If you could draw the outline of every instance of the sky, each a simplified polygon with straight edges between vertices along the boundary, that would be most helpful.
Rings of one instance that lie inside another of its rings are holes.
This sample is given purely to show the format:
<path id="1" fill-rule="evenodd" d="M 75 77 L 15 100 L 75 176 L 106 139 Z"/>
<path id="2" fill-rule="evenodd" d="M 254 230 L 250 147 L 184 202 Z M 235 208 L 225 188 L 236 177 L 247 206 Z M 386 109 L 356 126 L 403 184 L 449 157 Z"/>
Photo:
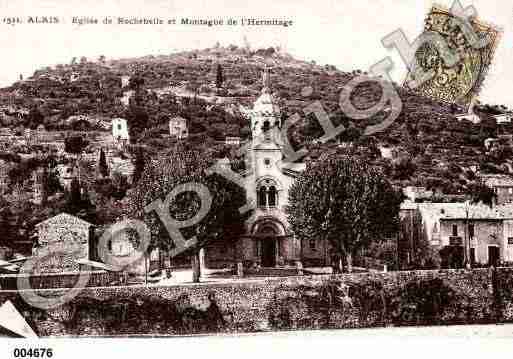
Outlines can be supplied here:
<path id="1" fill-rule="evenodd" d="M 6 86 L 17 80 L 20 74 L 30 76 L 36 69 L 61 63 L 69 63 L 72 57 L 96 58 L 101 55 L 111 58 L 122 58 L 149 55 L 167 54 L 180 50 L 212 47 L 218 40 L 221 45 L 243 45 L 245 36 L 253 48 L 279 46 L 297 58 L 324 64 L 332 64 L 343 70 L 365 70 L 389 55 L 394 62 L 393 79 L 402 83 L 405 76 L 405 66 L 396 50 L 387 49 L 380 43 L 383 37 L 398 29 L 402 29 L 411 41 L 422 32 L 425 15 L 433 4 L 433 0 L 255 0 L 149 0 L 141 1 L 97 0 L 0 0 L 0 46 L 2 53 L 0 71 L 0 86 Z M 500 27 L 503 32 L 493 63 L 480 95 L 480 100 L 487 103 L 504 104 L 513 108 L 513 96 L 512 92 L 513 68 L 511 64 L 513 57 L 513 2 L 501 0 L 461 0 L 462 6 L 475 5 L 479 18 Z M 105 16 L 118 17 L 138 17 L 170 19 L 175 18 L 213 19 L 246 18 L 292 20 L 293 26 L 232 26 L 210 27 L 195 25 L 104 25 L 100 23 Z M 54 16 L 59 18 L 59 24 L 5 24 L 4 17 L 21 17 L 25 23 L 28 16 Z M 78 25 L 72 23 L 72 17 L 97 17 L 99 25 Z M 435 3 L 450 7 L 452 0 L 439 0 Z"/>

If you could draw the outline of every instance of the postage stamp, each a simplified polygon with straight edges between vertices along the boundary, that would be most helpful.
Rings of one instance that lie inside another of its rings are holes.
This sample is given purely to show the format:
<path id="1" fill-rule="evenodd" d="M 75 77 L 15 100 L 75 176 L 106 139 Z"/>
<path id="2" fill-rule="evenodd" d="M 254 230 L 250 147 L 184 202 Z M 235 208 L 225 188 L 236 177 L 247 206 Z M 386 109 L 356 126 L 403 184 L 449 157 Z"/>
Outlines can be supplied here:
<path id="1" fill-rule="evenodd" d="M 413 63 L 409 67 L 410 71 L 405 82 L 406 87 L 411 80 L 417 80 L 419 72 L 424 73 L 430 71 L 434 72 L 432 77 L 410 87 L 417 93 L 448 103 L 455 103 L 467 109 L 479 94 L 489 71 L 490 66 L 493 66 L 493 60 L 497 46 L 502 36 L 502 31 L 496 26 L 489 24 L 471 16 L 462 21 L 448 9 L 439 5 L 434 5 L 425 18 L 424 34 L 438 34 L 446 45 L 448 51 L 458 57 L 456 63 L 449 63 L 446 57 L 441 54 L 440 48 L 435 42 L 427 41 L 421 44 L 416 51 Z"/>

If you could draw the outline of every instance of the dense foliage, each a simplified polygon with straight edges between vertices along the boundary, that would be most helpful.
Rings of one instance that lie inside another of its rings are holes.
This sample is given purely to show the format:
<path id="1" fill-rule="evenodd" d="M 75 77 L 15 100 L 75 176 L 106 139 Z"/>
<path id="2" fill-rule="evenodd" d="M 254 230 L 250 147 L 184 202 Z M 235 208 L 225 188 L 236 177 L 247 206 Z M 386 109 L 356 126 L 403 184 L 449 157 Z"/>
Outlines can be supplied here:
<path id="1" fill-rule="evenodd" d="M 380 241 L 397 230 L 399 205 L 402 198 L 395 191 L 383 175 L 376 169 L 355 158 L 342 156 L 329 156 L 318 162 L 309 164 L 303 174 L 299 176 L 289 192 L 289 204 L 287 208 L 288 220 L 294 233 L 301 239 L 319 239 L 328 241 L 332 246 L 337 254 L 346 258 L 349 270 L 351 269 L 352 259 L 358 249 L 364 248 L 374 241 Z"/>

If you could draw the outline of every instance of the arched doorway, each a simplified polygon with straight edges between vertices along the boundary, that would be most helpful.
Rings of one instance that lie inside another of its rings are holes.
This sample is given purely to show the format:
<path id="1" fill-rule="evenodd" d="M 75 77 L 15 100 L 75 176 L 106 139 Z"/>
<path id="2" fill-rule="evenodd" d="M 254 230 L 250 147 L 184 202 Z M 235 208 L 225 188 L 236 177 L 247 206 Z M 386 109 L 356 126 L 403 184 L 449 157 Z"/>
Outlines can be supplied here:
<path id="1" fill-rule="evenodd" d="M 258 240 L 258 245 L 260 248 L 260 262 L 262 267 L 275 267 L 279 253 L 279 248 L 277 239 L 278 231 L 275 225 L 271 223 L 265 223 L 259 227 L 257 232 Z"/>

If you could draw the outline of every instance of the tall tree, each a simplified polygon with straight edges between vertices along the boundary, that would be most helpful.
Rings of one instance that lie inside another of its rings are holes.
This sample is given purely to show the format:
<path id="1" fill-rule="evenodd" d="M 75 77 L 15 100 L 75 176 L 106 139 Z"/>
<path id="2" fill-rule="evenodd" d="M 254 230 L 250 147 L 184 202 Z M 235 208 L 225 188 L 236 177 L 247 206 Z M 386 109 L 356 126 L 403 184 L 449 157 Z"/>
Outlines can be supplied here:
<path id="1" fill-rule="evenodd" d="M 139 149 L 136 153 L 134 167 L 133 182 L 136 183 L 139 181 L 143 173 L 145 166 L 145 161 L 144 154 L 142 149 Z"/>
<path id="2" fill-rule="evenodd" d="M 102 148 L 100 151 L 99 164 L 99 171 L 103 178 L 104 177 L 108 177 L 109 173 L 105 152 L 104 152 Z"/>
<path id="3" fill-rule="evenodd" d="M 379 170 L 369 166 L 359 159 L 335 153 L 325 157 L 323 161 L 308 164 L 306 169 L 289 190 L 289 204 L 286 209 L 289 222 L 294 233 L 302 240 L 321 239 L 331 246 L 340 259 L 345 256 L 348 270 L 352 271 L 352 259 L 359 249 L 367 247 L 371 243 L 397 231 L 399 207 L 402 197 L 399 193 L 395 191 Z M 339 259 L 338 267 L 342 270 L 342 261 Z"/>
<path id="4" fill-rule="evenodd" d="M 67 200 L 66 207 L 69 212 L 73 214 L 74 214 L 81 210 L 82 200 L 81 188 L 80 183 L 77 178 L 73 178 L 70 185 L 70 189 L 68 193 L 67 194 Z"/>
<path id="5" fill-rule="evenodd" d="M 217 89 L 218 89 L 222 88 L 224 80 L 223 69 L 220 63 L 217 65 L 216 76 L 216 85 Z"/>
<path id="6" fill-rule="evenodd" d="M 216 241 L 222 239 L 226 241 L 235 240 L 244 230 L 244 221 L 248 218 L 249 213 L 241 215 L 238 209 L 245 204 L 246 199 L 244 190 L 236 184 L 217 174 L 210 174 L 207 169 L 213 164 L 213 157 L 205 151 L 199 150 L 186 150 L 178 144 L 168 155 L 156 161 L 147 163 L 145 170 L 135 189 L 129 193 L 129 202 L 131 207 L 132 217 L 143 219 L 150 229 L 152 237 L 150 246 L 150 250 L 157 247 L 164 250 L 171 250 L 175 248 L 174 241 L 170 236 L 156 212 L 145 213 L 144 207 L 158 199 L 165 200 L 167 195 L 178 186 L 187 183 L 200 183 L 207 187 L 212 200 L 210 207 L 205 216 L 191 226 L 179 229 L 186 240 L 196 236 L 197 244 L 182 254 L 191 254 L 194 272 L 193 279 L 198 282 L 200 273 L 198 265 L 200 249 L 212 241 Z M 203 202 L 196 192 L 187 191 L 179 194 L 170 202 L 169 213 L 173 219 L 181 221 L 194 217 L 201 208 Z"/>

